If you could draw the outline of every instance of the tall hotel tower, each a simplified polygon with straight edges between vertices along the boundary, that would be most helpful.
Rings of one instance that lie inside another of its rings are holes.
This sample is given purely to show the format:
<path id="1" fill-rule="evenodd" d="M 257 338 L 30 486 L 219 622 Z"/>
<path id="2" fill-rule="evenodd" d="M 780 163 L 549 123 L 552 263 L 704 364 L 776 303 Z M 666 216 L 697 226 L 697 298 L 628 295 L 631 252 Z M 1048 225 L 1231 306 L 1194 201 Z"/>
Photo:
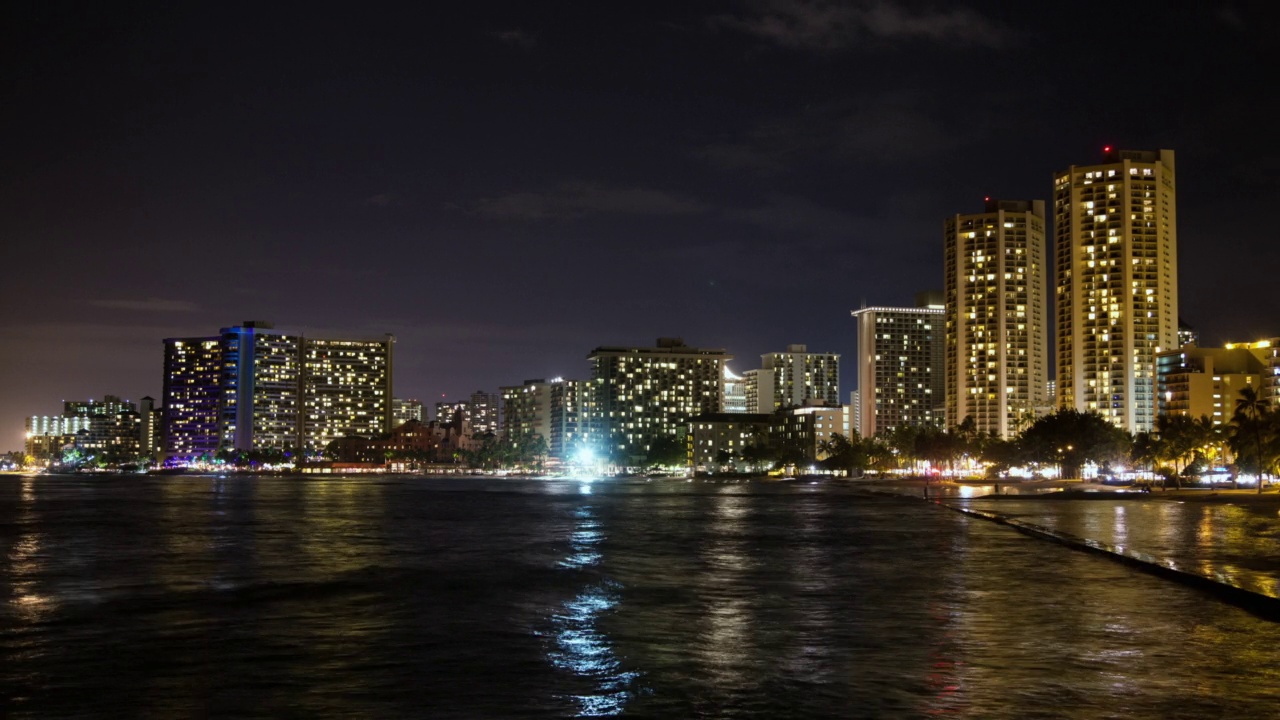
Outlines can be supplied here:
<path id="1" fill-rule="evenodd" d="M 1045 206 L 1043 201 L 1004 201 L 987 199 L 984 213 L 952 216 L 945 221 L 945 273 L 946 422 L 953 426 L 972 416 L 978 430 L 1004 439 L 1016 434 L 1038 406 L 1044 406 L 1048 375 Z"/>
<path id="2" fill-rule="evenodd" d="M 939 293 L 922 293 L 917 296 L 917 307 L 869 307 L 851 312 L 858 323 L 858 410 L 854 413 L 860 420 L 859 432 L 865 438 L 903 426 L 938 426 L 942 424 L 944 381 L 943 303 Z"/>
<path id="3" fill-rule="evenodd" d="M 1175 172 L 1173 150 L 1128 151 L 1105 147 L 1103 164 L 1071 168 L 1054 176 L 1057 332 L 1057 394 L 1059 407 L 1097 413 L 1131 433 L 1153 428 L 1157 405 L 1155 356 L 1158 352 L 1178 347 Z"/>

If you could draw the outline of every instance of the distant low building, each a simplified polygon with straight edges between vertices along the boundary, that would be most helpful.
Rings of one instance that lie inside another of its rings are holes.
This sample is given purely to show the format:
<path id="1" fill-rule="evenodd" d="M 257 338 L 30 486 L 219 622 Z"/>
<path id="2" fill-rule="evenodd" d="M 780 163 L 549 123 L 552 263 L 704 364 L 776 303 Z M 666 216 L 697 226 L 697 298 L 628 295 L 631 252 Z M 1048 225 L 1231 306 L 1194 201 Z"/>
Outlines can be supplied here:
<path id="1" fill-rule="evenodd" d="M 1204 348 L 1189 344 L 1178 349 L 1159 353 L 1156 357 L 1159 414 L 1210 418 L 1214 425 L 1224 425 L 1230 421 L 1241 389 L 1250 388 L 1274 404 L 1277 400 L 1274 393 L 1280 368 L 1280 357 L 1275 350 L 1280 347 L 1280 338 L 1250 343 L 1231 343 L 1221 348 Z"/>
<path id="2" fill-rule="evenodd" d="M 826 449 L 835 436 L 842 433 L 843 428 L 844 408 L 839 405 L 812 405 L 780 410 L 772 416 L 770 427 L 770 441 L 776 447 L 799 450 L 807 462 L 821 461 L 828 457 Z"/>
<path id="3" fill-rule="evenodd" d="M 425 421 L 423 404 L 420 400 L 395 398 L 393 402 L 393 411 L 392 428 L 397 427 L 412 420 L 420 422 Z"/>
<path id="4" fill-rule="evenodd" d="M 709 413 L 694 417 L 689 421 L 688 442 L 689 465 L 698 471 L 706 471 L 715 469 L 726 463 L 741 465 L 744 461 L 744 451 L 749 448 L 767 445 L 769 441 L 769 429 L 773 415 L 756 413 Z"/>

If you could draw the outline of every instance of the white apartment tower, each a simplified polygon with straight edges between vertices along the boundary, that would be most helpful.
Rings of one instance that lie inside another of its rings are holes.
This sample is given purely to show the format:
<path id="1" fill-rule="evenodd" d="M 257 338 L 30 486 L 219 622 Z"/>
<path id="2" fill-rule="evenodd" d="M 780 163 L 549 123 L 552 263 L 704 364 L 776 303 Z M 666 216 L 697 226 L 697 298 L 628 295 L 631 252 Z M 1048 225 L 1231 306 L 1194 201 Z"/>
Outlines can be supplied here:
<path id="1" fill-rule="evenodd" d="M 943 419 L 944 374 L 943 307 L 941 297 L 922 296 L 917 299 L 918 307 L 869 307 L 851 312 L 858 323 L 858 408 L 854 416 L 858 419 L 861 436 L 868 437 L 902 426 L 940 426 Z"/>
<path id="2" fill-rule="evenodd" d="M 1155 354 L 1178 347 L 1176 205 L 1174 151 L 1126 151 L 1106 147 L 1102 164 L 1070 168 L 1054 176 L 1057 334 L 1057 406 L 1097 413 L 1129 432 L 1151 431 L 1157 411 Z"/>
<path id="3" fill-rule="evenodd" d="M 972 416 L 978 430 L 1003 438 L 1013 437 L 1045 402 L 1049 356 L 1046 302 L 1046 230 L 1044 201 L 1004 201 L 987 199 L 984 213 L 958 214 L 945 220 L 944 233 L 945 360 L 946 424 L 953 426 Z"/>
<path id="4" fill-rule="evenodd" d="M 804 344 L 787 345 L 786 351 L 761 355 L 761 369 L 756 373 L 757 405 L 753 412 L 769 413 L 784 408 L 811 405 L 815 401 L 821 404 L 840 406 L 839 387 L 839 355 L 830 353 L 810 353 Z"/>

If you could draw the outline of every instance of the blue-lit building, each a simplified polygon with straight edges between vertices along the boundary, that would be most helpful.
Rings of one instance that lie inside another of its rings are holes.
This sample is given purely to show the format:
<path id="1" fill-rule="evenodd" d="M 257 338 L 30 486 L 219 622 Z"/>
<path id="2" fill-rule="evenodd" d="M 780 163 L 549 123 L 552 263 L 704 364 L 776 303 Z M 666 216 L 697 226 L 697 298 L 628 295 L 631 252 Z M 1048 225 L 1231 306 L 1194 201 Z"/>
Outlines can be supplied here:
<path id="1" fill-rule="evenodd" d="M 241 450 L 300 449 L 319 451 L 335 439 L 351 435 L 371 438 L 389 431 L 392 423 L 392 351 L 395 339 L 389 336 L 382 340 L 331 340 L 276 333 L 267 322 L 248 322 L 221 330 L 217 337 L 165 339 L 164 455 L 171 458 L 190 459 L 225 448 Z"/>

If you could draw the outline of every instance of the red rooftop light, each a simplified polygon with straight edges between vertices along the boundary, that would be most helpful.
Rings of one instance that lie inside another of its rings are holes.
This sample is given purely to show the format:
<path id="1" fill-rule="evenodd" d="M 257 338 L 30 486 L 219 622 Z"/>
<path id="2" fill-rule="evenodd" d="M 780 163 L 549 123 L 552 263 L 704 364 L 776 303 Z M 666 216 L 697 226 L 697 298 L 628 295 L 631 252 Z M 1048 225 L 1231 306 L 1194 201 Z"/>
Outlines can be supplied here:
<path id="1" fill-rule="evenodd" d="M 1112 151 L 1112 146 L 1108 145 L 1109 146 L 1104 146 L 1104 152 L 1108 152 L 1108 153 Z"/>

